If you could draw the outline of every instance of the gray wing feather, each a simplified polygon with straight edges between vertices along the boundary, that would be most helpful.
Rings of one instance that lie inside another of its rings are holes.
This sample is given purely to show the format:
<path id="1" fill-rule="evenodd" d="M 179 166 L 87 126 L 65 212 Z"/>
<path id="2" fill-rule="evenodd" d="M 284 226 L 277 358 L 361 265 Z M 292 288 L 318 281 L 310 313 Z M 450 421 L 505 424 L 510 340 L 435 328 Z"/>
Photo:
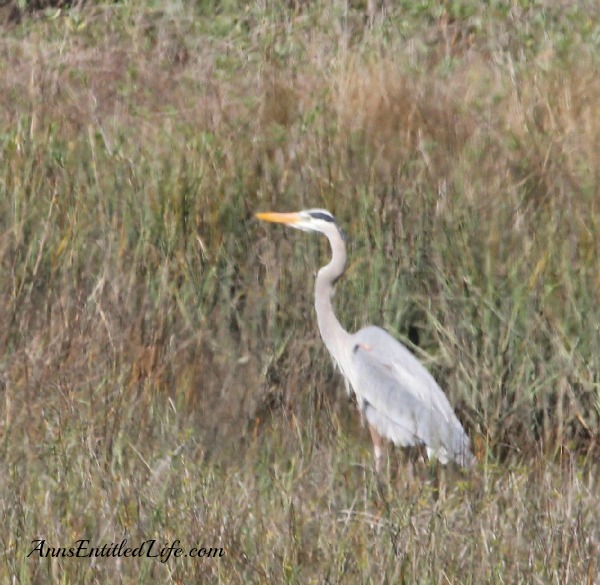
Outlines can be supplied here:
<path id="1" fill-rule="evenodd" d="M 353 346 L 351 383 L 358 397 L 367 421 L 378 430 L 380 434 L 401 446 L 424 444 L 430 456 L 436 456 L 443 464 L 452 459 L 463 465 L 469 465 L 473 458 L 469 446 L 469 441 L 446 396 L 430 374 L 410 352 L 388 333 L 377 327 L 366 327 L 352 336 Z"/>

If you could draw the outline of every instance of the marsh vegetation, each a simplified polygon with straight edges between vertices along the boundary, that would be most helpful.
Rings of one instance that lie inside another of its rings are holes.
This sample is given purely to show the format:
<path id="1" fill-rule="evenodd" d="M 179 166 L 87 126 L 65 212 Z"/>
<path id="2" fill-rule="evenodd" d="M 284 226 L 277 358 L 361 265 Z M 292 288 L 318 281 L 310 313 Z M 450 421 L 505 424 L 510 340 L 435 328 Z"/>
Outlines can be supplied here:
<path id="1" fill-rule="evenodd" d="M 0 49 L 0 499 L 3 519 L 1 581 L 15 583 L 277 582 L 296 583 L 599 583 L 600 242 L 600 18 L 593 2 L 491 1 L 307 2 L 131 2 L 50 7 L 1 26 Z M 350 236 L 350 264 L 334 301 L 341 322 L 350 330 L 375 322 L 411 346 L 444 388 L 474 443 L 479 463 L 472 475 L 428 466 L 412 455 L 393 450 L 382 478 L 373 474 L 369 440 L 318 336 L 312 305 L 314 271 L 327 259 L 326 241 L 264 227 L 252 218 L 256 210 L 288 211 L 321 206 L 333 212 Z M 92 544 L 179 540 L 187 547 L 223 547 L 224 558 L 118 559 L 26 558 L 35 538 L 58 548 L 87 537 Z"/>

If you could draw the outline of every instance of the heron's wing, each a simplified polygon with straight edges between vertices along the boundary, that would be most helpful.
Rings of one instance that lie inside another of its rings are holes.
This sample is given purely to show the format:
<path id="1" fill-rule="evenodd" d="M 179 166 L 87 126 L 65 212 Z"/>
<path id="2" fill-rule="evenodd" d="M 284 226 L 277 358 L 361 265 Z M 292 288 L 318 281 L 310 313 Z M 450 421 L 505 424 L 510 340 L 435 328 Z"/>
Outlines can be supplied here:
<path id="1" fill-rule="evenodd" d="M 425 444 L 443 463 L 449 459 L 457 459 L 461 464 L 466 457 L 465 453 L 470 453 L 468 439 L 445 395 L 433 378 L 416 358 L 403 346 L 385 331 L 376 327 L 369 327 L 361 330 L 353 336 L 351 384 L 362 402 L 365 417 L 381 434 L 399 445 Z"/>
<path id="2" fill-rule="evenodd" d="M 439 414 L 442 419 L 449 423 L 456 418 L 453 410 L 445 394 L 433 377 L 421 363 L 409 350 L 383 329 L 374 326 L 370 326 L 360 330 L 352 336 L 354 354 L 356 359 L 360 361 L 363 356 L 372 367 L 378 368 L 395 378 L 399 387 L 403 392 L 411 395 L 420 403 Z"/>

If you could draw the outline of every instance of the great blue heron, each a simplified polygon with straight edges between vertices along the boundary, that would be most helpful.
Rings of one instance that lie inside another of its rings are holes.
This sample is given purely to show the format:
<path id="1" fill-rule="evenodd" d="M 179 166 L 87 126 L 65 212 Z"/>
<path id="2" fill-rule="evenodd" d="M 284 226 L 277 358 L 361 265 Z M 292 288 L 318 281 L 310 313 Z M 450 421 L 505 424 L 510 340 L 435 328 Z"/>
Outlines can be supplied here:
<path id="1" fill-rule="evenodd" d="M 468 438 L 444 393 L 424 366 L 401 344 L 383 329 L 375 326 L 368 326 L 352 334 L 343 329 L 334 312 L 332 304 L 335 283 L 345 273 L 346 251 L 344 240 L 332 214 L 325 209 L 310 209 L 293 213 L 257 213 L 256 217 L 261 220 L 285 224 L 304 231 L 318 231 L 328 238 L 332 253 L 331 261 L 318 271 L 315 290 L 315 306 L 319 329 L 323 340 L 335 363 L 342 372 L 348 394 L 353 390 L 362 416 L 368 423 L 373 443 L 376 470 L 380 472 L 383 452 L 383 438 L 388 439 L 398 446 L 425 445 L 429 458 L 437 458 L 443 465 L 452 460 L 463 466 L 469 467 L 474 461 Z"/>

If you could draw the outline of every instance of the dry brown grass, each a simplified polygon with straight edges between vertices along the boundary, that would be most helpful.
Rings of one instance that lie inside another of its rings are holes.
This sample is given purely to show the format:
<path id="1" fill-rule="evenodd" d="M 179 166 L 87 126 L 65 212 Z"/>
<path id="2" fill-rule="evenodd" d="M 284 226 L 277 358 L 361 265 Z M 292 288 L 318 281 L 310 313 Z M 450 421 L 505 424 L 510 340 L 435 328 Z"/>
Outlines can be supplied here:
<path id="1" fill-rule="evenodd" d="M 435 7 L 400 6 L 370 20 L 357 2 L 345 13 L 334 5 L 254 6 L 212 14 L 210 7 L 90 6 L 5 29 L 0 46 L 0 392 L 5 562 L 0 575 L 18 582 L 193 581 L 208 577 L 225 582 L 597 582 L 598 431 L 599 211 L 597 203 L 600 90 L 593 50 L 595 21 L 565 4 L 487 13 L 469 2 Z M 481 464 L 472 476 L 425 466 L 392 452 L 389 472 L 379 480 L 372 475 L 368 440 L 317 337 L 312 310 L 312 274 L 327 252 L 302 236 L 257 227 L 250 218 L 258 208 L 294 209 L 314 206 L 329 207 L 351 235 L 351 265 L 335 300 L 341 320 L 350 329 L 375 321 L 401 336 L 418 331 L 418 353 L 443 386 L 475 441 Z M 137 542 L 150 537 L 226 548 L 223 562 L 42 561 L 24 557 L 33 538 L 44 537 L 55 547 L 88 537 L 95 543 L 120 541 L 124 535 Z"/>
<path id="2" fill-rule="evenodd" d="M 216 222 L 234 206 L 243 205 L 245 215 L 255 207 L 245 198 L 225 193 L 229 172 L 239 175 L 243 189 L 256 186 L 261 194 L 270 189 L 272 201 L 298 188 L 300 201 L 315 192 L 338 203 L 342 215 L 364 188 L 371 201 L 375 229 L 391 224 L 387 254 L 397 249 L 392 244 L 399 236 L 424 250 L 408 249 L 407 256 L 432 252 L 403 228 L 403 214 L 429 214 L 430 229 L 443 228 L 455 220 L 455 208 L 475 213 L 485 227 L 494 272 L 505 278 L 510 252 L 525 247 L 533 287 L 546 271 L 559 280 L 564 267 L 551 261 L 584 253 L 582 268 L 589 267 L 595 250 L 592 239 L 594 216 L 589 214 L 590 192 L 595 183 L 597 84 L 587 65 L 546 73 L 543 68 L 531 77 L 525 69 L 517 80 L 512 67 L 500 68 L 493 61 L 467 60 L 452 77 L 416 76 L 402 69 L 401 61 L 338 57 L 328 66 L 334 73 L 329 78 L 317 75 L 320 54 L 291 75 L 268 66 L 257 79 L 252 70 L 218 85 L 204 57 L 211 52 L 204 46 L 190 56 L 178 24 L 137 14 L 123 44 L 121 28 L 105 39 L 111 48 L 102 51 L 75 38 L 42 53 L 33 42 L 8 41 L 4 53 L 10 56 L 3 95 L 21 98 L 5 102 L 5 124 L 20 128 L 13 141 L 14 165 L 22 164 L 30 175 L 7 174 L 7 191 L 43 185 L 50 198 L 46 205 L 32 206 L 29 224 L 42 226 L 38 249 L 28 240 L 23 221 L 15 221 L 12 240 L 6 236 L 5 261 L 8 266 L 19 254 L 29 259 L 32 278 L 46 260 L 50 277 L 63 276 L 55 295 L 79 320 L 69 289 L 76 291 L 75 298 L 101 300 L 88 338 L 106 338 L 100 345 L 125 354 L 132 365 L 130 379 L 136 383 L 152 374 L 166 379 L 164 347 L 176 319 L 168 295 L 151 309 L 158 314 L 149 326 L 146 321 L 143 295 L 145 271 L 162 268 L 159 287 L 168 288 L 170 279 L 182 283 L 187 269 L 183 255 L 192 247 L 204 271 L 219 253 L 225 235 Z M 119 260 L 97 259 L 94 275 L 86 275 L 80 291 L 60 262 L 70 250 L 70 261 L 84 261 L 69 247 L 75 227 L 84 233 L 91 225 L 73 226 L 79 209 L 90 214 L 69 183 L 63 160 L 45 162 L 48 143 L 67 157 L 83 145 L 91 159 L 90 179 L 101 192 L 113 179 L 110 172 L 99 175 L 97 148 L 129 187 L 145 190 L 151 235 L 139 246 L 133 239 L 147 217 L 137 217 L 119 201 L 113 210 L 98 205 L 99 223 L 114 232 L 104 244 Z M 567 204 L 565 252 L 547 257 L 547 240 L 537 245 L 536 225 Z M 170 131 L 184 142 L 178 151 L 180 168 L 163 169 L 156 183 L 142 186 L 143 174 L 134 168 L 135 156 L 148 168 L 175 143 L 159 139 Z M 45 336 L 70 349 L 83 343 L 61 338 L 73 334 L 69 317 L 61 321 L 47 308 Z M 210 352 L 211 343 L 198 339 L 176 368 L 193 388 L 204 374 L 190 374 L 185 364 L 203 362 L 193 357 Z M 33 289 L 26 290 L 23 279 L 12 284 L 13 296 L 32 302 Z M 89 13 L 87 27 L 115 18 L 109 9 Z M 231 275 L 230 298 L 245 305 L 247 295 Z M 185 157 L 190 136 L 203 137 L 192 145 L 193 154 L 207 155 L 199 163 Z M 25 354 L 38 357 L 43 340 L 35 334 Z M 316 136 L 300 129 L 307 115 L 315 116 Z M 232 131 L 239 124 L 248 143 L 232 144 Z M 131 252 L 143 255 L 144 265 L 131 274 Z M 69 356 L 59 352 L 55 359 L 45 358 L 52 371 Z M 161 182 L 167 181 L 186 193 L 162 193 Z M 255 244 L 247 274 L 254 273 L 260 252 Z M 189 90 L 203 87 L 191 105 L 183 105 Z M 241 330 L 238 343 L 252 344 L 250 332 Z M 234 309 L 232 318 L 240 330 L 247 326 Z M 175 251 L 161 249 L 161 238 L 170 239 Z M 228 323 L 218 308 L 212 317 L 215 322 Z M 24 329 L 36 330 L 28 311 Z M 204 138 L 219 144 L 213 151 L 205 147 Z M 135 123 L 135 142 L 126 133 Z M 261 300 L 253 290 L 252 310 Z M 47 34 L 50 24 L 31 34 Z M 125 331 L 116 325 L 121 320 L 129 324 Z M 163 219 L 171 232 L 161 234 Z M 209 357 L 209 370 L 219 366 Z M 551 55 L 544 54 L 544 64 L 551 63 Z M 38 160 L 27 169 L 25 160 Z M 195 188 L 202 197 L 189 196 Z M 230 326 L 221 333 L 230 338 Z M 177 57 L 185 47 L 186 58 Z"/>

